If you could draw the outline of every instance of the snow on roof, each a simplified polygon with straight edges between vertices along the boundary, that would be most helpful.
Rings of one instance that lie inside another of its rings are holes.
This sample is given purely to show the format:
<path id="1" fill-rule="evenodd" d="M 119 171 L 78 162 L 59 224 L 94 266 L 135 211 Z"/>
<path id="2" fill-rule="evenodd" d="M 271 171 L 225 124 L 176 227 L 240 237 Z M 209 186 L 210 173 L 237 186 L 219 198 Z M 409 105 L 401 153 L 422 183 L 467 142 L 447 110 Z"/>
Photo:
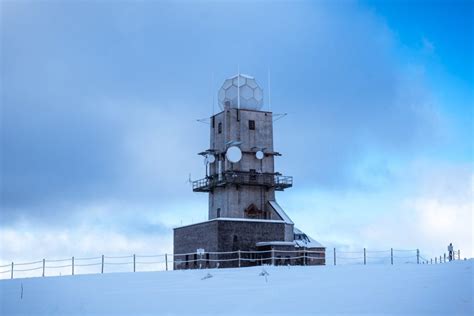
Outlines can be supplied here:
<path id="1" fill-rule="evenodd" d="M 256 246 L 268 246 L 272 245 L 276 246 L 280 245 L 281 246 L 294 246 L 295 244 L 294 242 L 276 241 L 269 241 L 267 242 L 258 242 L 257 241 Z"/>
<path id="2" fill-rule="evenodd" d="M 282 220 L 277 220 L 261 219 L 241 218 L 232 218 L 221 217 L 217 218 L 214 218 L 210 220 L 180 226 L 174 228 L 181 228 L 196 225 L 214 221 L 235 221 L 252 222 L 256 222 L 275 223 L 286 223 Z"/>
<path id="3" fill-rule="evenodd" d="M 276 201 L 269 201 L 269 203 L 271 206 L 284 222 L 288 224 L 294 224 L 289 217 L 279 205 Z"/>
<path id="4" fill-rule="evenodd" d="M 277 223 L 281 223 L 285 222 L 281 220 L 276 220 L 260 219 L 242 218 L 229 218 L 221 217 L 219 218 L 215 218 L 210 221 L 216 220 L 229 221 L 237 221 L 256 222 L 264 222 Z"/>
<path id="5" fill-rule="evenodd" d="M 297 228 L 295 226 L 294 228 L 293 231 L 294 229 L 294 234 L 304 234 L 304 232 L 303 232 Z"/>
<path id="6" fill-rule="evenodd" d="M 294 227 L 294 235 L 296 247 L 317 248 L 325 248 L 324 246 L 306 234 L 300 230 L 298 228 Z"/>

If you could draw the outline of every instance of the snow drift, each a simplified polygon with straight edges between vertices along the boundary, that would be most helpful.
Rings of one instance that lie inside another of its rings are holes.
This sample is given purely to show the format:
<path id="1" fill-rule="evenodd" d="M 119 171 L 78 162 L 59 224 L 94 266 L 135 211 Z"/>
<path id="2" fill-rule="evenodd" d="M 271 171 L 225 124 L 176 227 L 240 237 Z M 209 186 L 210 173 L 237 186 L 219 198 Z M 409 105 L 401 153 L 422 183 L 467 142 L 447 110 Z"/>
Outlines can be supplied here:
<path id="1" fill-rule="evenodd" d="M 375 265 L 291 267 L 280 266 L 276 267 L 269 266 L 233 269 L 189 270 L 154 272 L 118 273 L 5 280 L 0 281 L 1 315 L 144 315 L 193 315 L 197 314 L 214 315 L 256 315 L 264 313 L 292 315 L 356 313 L 417 315 L 422 314 L 473 315 L 473 260 L 434 265 Z"/>

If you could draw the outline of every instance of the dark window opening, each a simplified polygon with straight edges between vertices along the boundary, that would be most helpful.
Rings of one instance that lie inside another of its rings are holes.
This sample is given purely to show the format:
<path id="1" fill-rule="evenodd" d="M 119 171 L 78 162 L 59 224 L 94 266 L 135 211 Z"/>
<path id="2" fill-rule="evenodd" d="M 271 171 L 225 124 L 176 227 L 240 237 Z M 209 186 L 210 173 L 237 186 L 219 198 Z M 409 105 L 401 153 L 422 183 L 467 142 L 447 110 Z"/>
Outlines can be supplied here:
<path id="1" fill-rule="evenodd" d="M 222 123 L 220 123 L 222 122 L 218 123 L 218 133 L 221 134 L 222 132 Z"/>
<path id="2" fill-rule="evenodd" d="M 255 121 L 253 120 L 249 120 L 249 129 L 251 130 L 255 130 Z"/>
<path id="3" fill-rule="evenodd" d="M 250 169 L 250 173 L 249 178 L 250 181 L 256 181 L 257 179 L 256 169 Z"/>
<path id="4" fill-rule="evenodd" d="M 217 208 L 217 216 L 219 219 L 221 212 L 221 208 Z"/>
<path id="5" fill-rule="evenodd" d="M 215 128 L 215 116 L 212 116 L 212 128 Z"/>

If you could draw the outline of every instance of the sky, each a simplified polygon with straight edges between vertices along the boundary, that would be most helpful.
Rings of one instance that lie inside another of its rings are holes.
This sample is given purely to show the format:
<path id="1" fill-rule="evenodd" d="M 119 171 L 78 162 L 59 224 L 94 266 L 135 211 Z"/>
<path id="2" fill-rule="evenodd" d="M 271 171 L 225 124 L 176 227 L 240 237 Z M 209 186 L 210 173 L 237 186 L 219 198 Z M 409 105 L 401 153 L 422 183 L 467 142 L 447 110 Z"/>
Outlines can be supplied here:
<path id="1" fill-rule="evenodd" d="M 278 194 L 276 198 L 298 227 L 329 248 L 352 249 L 419 249 L 425 257 L 441 256 L 450 242 L 466 257 L 473 257 L 473 192 L 474 15 L 473 1 L 294 1 L 290 2 L 132 1 L 4 1 L 0 1 L 1 22 L 1 148 L 0 262 L 27 261 L 31 259 L 88 255 L 172 252 L 172 229 L 178 226 L 207 220 L 207 195 L 193 192 L 187 180 L 205 177 L 204 163 L 197 153 L 208 148 L 208 125 L 196 121 L 210 116 L 217 107 L 214 100 L 223 81 L 238 71 L 255 76 L 267 98 L 263 108 L 286 116 L 274 124 L 275 149 L 283 155 L 276 160 L 277 171 L 294 177 L 294 187 Z M 268 101 L 268 73 L 271 79 L 271 105 Z"/>

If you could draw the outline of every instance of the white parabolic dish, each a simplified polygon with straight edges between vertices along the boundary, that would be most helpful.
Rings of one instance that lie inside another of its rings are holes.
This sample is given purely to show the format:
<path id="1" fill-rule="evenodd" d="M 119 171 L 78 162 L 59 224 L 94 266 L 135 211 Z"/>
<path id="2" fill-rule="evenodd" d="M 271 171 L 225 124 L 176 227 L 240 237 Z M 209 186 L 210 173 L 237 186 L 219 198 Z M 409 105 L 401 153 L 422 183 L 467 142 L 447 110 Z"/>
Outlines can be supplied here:
<path id="1" fill-rule="evenodd" d="M 215 156 L 211 154 L 209 155 L 207 155 L 207 162 L 210 163 L 214 163 L 215 161 Z"/>
<path id="2" fill-rule="evenodd" d="M 232 146 L 227 149 L 226 156 L 229 161 L 233 163 L 236 163 L 240 161 L 242 157 L 242 153 L 239 147 L 235 146 Z"/>
<path id="3" fill-rule="evenodd" d="M 260 150 L 256 152 L 256 158 L 260 160 L 264 158 L 264 154 L 262 150 L 261 152 Z"/>

